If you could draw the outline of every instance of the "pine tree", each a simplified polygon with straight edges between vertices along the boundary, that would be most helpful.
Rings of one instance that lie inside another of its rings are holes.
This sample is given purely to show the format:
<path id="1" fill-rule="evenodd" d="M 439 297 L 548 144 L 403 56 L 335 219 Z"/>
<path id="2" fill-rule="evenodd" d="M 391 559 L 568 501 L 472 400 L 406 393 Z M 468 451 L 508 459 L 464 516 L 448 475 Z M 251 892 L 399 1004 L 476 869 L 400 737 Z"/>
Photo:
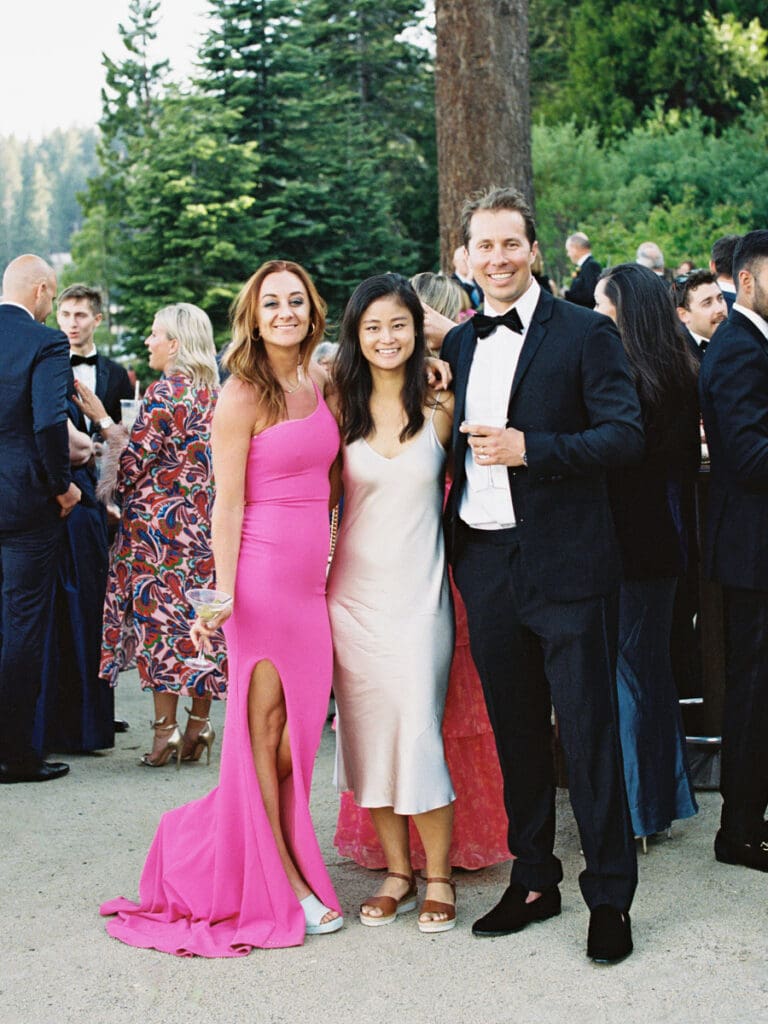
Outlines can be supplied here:
<path id="1" fill-rule="evenodd" d="M 212 0 L 218 18 L 200 54 L 205 73 L 199 84 L 214 95 L 238 106 L 242 113 L 242 137 L 258 142 L 262 171 L 253 215 L 265 215 L 275 224 L 269 255 L 299 260 L 318 278 L 318 285 L 336 313 L 360 278 L 386 268 L 410 273 L 434 262 L 434 162 L 429 155 L 434 137 L 430 73 L 426 53 L 397 39 L 422 5 L 412 0 L 401 0 L 383 5 L 372 0 L 308 0 L 290 4 L 277 0 Z"/>

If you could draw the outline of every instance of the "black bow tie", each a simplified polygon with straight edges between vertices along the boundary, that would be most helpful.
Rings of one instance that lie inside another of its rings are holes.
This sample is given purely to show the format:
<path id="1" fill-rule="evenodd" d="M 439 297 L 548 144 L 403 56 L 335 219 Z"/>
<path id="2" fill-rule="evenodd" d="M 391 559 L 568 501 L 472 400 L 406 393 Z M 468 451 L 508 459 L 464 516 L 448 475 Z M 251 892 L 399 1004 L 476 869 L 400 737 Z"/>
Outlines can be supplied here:
<path id="1" fill-rule="evenodd" d="M 95 366 L 97 362 L 97 353 L 87 356 L 83 356 L 75 354 L 71 354 L 71 363 L 72 367 L 85 364 L 86 365 Z"/>
<path id="2" fill-rule="evenodd" d="M 517 334 L 523 334 L 523 325 L 517 310 L 513 308 L 500 316 L 487 316 L 481 313 L 477 313 L 470 319 L 477 337 L 484 338 L 488 336 L 499 326 L 505 326 Z"/>

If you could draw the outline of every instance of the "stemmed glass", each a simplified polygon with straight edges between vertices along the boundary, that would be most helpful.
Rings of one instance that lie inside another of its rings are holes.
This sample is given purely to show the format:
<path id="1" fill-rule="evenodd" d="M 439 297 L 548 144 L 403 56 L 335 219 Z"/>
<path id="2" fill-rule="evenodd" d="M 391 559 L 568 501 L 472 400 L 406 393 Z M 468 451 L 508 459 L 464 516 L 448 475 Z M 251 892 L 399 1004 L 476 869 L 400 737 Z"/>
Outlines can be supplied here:
<path id="1" fill-rule="evenodd" d="M 232 601 L 232 597 L 222 590 L 197 588 L 187 591 L 186 596 L 199 618 L 204 622 L 213 621 Z M 199 652 L 196 656 L 185 660 L 185 664 L 194 669 L 201 670 L 210 667 L 211 661 L 204 655 Z"/>

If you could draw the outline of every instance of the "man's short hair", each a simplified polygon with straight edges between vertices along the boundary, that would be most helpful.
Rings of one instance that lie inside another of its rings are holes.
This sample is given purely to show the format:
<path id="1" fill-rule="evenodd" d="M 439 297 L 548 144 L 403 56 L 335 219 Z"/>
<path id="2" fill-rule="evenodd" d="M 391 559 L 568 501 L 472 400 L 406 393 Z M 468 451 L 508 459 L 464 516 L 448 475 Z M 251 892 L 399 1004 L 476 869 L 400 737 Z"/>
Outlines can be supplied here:
<path id="1" fill-rule="evenodd" d="M 733 277 L 733 263 L 734 253 L 741 236 L 737 234 L 730 234 L 721 237 L 716 240 L 712 246 L 710 257 L 718 275 L 729 278 Z"/>
<path id="2" fill-rule="evenodd" d="M 461 225 L 462 237 L 465 247 L 469 247 L 471 222 L 473 215 L 480 210 L 500 211 L 505 210 L 518 212 L 524 221 L 526 237 L 531 245 L 536 241 L 535 221 L 530 204 L 522 192 L 509 186 L 503 187 L 494 186 L 483 192 L 473 193 L 464 203 L 461 213 Z"/>
<path id="3" fill-rule="evenodd" d="M 648 241 L 640 244 L 637 250 L 636 257 L 636 262 L 641 265 L 649 269 L 656 271 L 664 271 L 664 259 L 663 254 L 659 246 L 656 243 Z"/>
<path id="4" fill-rule="evenodd" d="M 706 269 L 695 269 L 687 274 L 681 275 L 674 279 L 672 288 L 675 305 L 690 310 L 691 293 L 704 284 L 717 284 L 716 275 Z"/>
<path id="5" fill-rule="evenodd" d="M 101 315 L 103 310 L 103 301 L 101 292 L 97 289 L 84 284 L 74 284 L 63 290 L 58 297 L 57 301 L 60 305 L 64 300 L 80 300 L 84 299 L 88 301 L 94 316 Z"/>
<path id="6" fill-rule="evenodd" d="M 566 244 L 573 244 L 578 248 L 584 250 L 591 250 L 591 245 L 588 236 L 582 232 L 577 232 L 570 235 L 566 240 Z"/>
<path id="7" fill-rule="evenodd" d="M 756 273 L 758 264 L 768 258 L 768 230 L 762 229 L 747 233 L 739 239 L 736 245 L 733 258 L 733 276 L 736 281 L 739 273 L 742 269 L 748 269 L 752 274 Z"/>

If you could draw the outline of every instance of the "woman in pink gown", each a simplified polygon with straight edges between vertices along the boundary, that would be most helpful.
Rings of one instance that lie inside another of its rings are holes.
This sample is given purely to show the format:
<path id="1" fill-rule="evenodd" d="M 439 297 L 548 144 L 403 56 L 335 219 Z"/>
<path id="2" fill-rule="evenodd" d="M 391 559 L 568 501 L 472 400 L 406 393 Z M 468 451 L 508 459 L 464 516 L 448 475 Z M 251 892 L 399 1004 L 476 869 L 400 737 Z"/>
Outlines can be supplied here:
<path id="1" fill-rule="evenodd" d="M 324 306 L 306 272 L 296 264 L 276 260 L 263 265 L 245 285 L 235 307 L 232 341 L 224 360 L 231 374 L 218 401 L 212 436 L 216 490 L 212 535 L 218 587 L 235 596 L 231 606 L 211 623 L 196 622 L 192 634 L 206 648 L 216 628 L 223 624 L 229 654 L 229 695 L 219 785 L 208 796 L 163 815 L 141 877 L 139 904 L 121 898 L 104 904 L 100 912 L 118 916 L 107 924 L 109 934 L 129 944 L 178 954 L 223 957 L 244 955 L 254 947 L 272 948 L 302 944 L 305 935 L 336 931 L 342 924 L 340 908 L 320 852 L 309 811 L 312 770 L 326 714 L 332 673 L 331 643 L 325 600 L 325 574 L 329 544 L 329 471 L 339 449 L 339 430 L 323 399 L 324 372 L 310 364 L 311 353 L 324 331 Z"/>

